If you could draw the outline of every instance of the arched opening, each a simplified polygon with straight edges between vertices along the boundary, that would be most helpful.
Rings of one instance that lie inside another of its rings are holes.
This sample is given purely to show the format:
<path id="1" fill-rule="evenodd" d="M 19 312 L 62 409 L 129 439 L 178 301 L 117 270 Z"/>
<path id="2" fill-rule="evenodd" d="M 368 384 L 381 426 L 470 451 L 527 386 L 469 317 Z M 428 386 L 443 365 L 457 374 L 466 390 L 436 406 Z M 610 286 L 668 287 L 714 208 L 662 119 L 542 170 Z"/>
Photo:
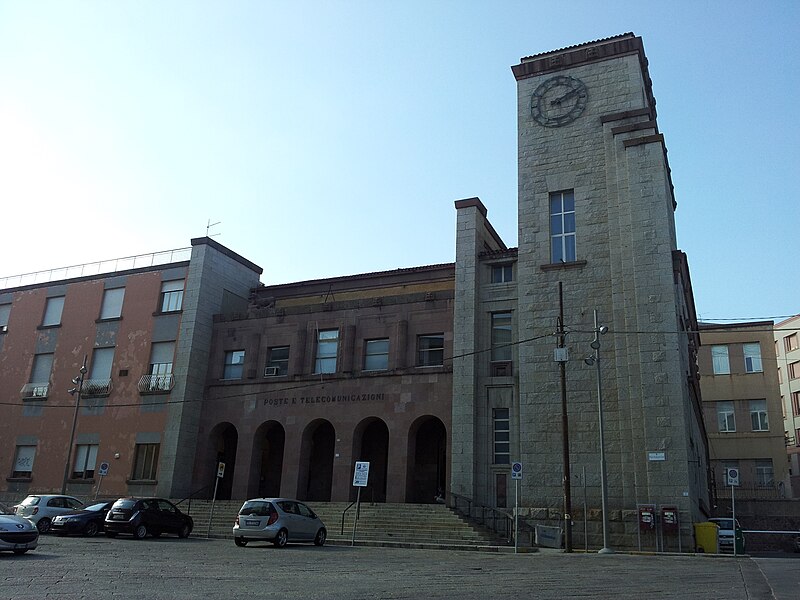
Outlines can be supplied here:
<path id="1" fill-rule="evenodd" d="M 281 497 L 281 482 L 285 443 L 285 431 L 282 425 L 275 421 L 268 421 L 259 426 L 255 433 L 253 443 L 253 451 L 248 489 L 248 497 Z"/>
<path id="2" fill-rule="evenodd" d="M 370 463 L 368 485 L 362 489 L 361 499 L 372 502 L 386 502 L 389 431 L 385 422 L 377 418 L 364 419 L 356 428 L 353 437 L 353 455 L 357 461 L 366 461 Z M 357 490 L 351 487 L 351 501 L 356 499 Z"/>
<path id="3" fill-rule="evenodd" d="M 309 424 L 304 431 L 301 444 L 300 473 L 298 480 L 298 499 L 309 501 L 329 502 L 331 498 L 335 441 L 335 429 L 329 421 L 320 419 Z"/>
<path id="4" fill-rule="evenodd" d="M 406 495 L 408 502 L 419 503 L 434 503 L 437 495 L 446 493 L 447 487 L 446 456 L 447 436 L 445 427 L 441 420 L 432 416 L 426 416 L 415 421 L 409 431 L 408 473 Z"/>
<path id="5" fill-rule="evenodd" d="M 238 442 L 238 433 L 235 427 L 228 421 L 217 425 L 212 429 L 209 435 L 211 451 L 213 455 L 213 464 L 209 465 L 211 472 L 209 491 L 209 497 L 213 494 L 214 486 L 217 485 L 217 499 L 224 500 L 231 499 Z M 217 484 L 215 480 L 217 473 L 217 467 L 220 462 L 225 463 L 224 475 Z"/>

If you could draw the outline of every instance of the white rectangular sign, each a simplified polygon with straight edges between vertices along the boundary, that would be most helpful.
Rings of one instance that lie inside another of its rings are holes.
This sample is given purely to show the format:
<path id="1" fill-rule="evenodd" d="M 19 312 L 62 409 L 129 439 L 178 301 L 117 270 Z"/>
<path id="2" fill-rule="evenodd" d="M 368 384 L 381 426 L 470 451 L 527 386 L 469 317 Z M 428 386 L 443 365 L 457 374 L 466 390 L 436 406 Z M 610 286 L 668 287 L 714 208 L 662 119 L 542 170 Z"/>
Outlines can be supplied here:
<path id="1" fill-rule="evenodd" d="M 521 462 L 513 462 L 512 465 L 511 474 L 512 480 L 517 479 L 523 479 L 523 470 Z"/>
<path id="2" fill-rule="evenodd" d="M 368 482 L 369 468 L 370 463 L 363 461 L 356 461 L 355 466 L 353 481 L 353 486 L 358 487 L 366 487 Z"/>

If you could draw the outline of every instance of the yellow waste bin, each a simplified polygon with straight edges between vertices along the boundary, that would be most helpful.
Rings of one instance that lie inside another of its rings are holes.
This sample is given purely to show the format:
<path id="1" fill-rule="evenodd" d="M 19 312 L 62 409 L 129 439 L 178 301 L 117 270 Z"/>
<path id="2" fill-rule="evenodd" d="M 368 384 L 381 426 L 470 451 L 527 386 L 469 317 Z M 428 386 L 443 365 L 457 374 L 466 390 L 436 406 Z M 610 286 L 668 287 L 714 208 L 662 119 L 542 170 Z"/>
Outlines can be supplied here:
<path id="1" fill-rule="evenodd" d="M 696 552 L 713 553 L 715 554 L 719 553 L 719 548 L 718 535 L 719 527 L 716 523 L 710 522 L 700 522 L 694 524 L 696 547 Z"/>

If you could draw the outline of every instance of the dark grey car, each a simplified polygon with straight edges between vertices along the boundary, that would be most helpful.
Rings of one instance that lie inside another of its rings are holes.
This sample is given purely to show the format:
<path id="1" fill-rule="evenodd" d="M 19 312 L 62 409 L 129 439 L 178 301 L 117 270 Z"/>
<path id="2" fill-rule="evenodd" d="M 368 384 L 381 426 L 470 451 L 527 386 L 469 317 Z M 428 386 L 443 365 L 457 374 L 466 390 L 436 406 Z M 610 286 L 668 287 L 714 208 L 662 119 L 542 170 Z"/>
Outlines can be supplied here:
<path id="1" fill-rule="evenodd" d="M 296 500 L 284 498 L 259 498 L 246 501 L 238 513 L 233 530 L 234 540 L 237 546 L 244 546 L 251 541 L 268 541 L 279 547 L 283 547 L 289 542 L 312 542 L 318 546 L 324 545 L 327 537 L 326 527 L 316 514 L 305 504 Z"/>

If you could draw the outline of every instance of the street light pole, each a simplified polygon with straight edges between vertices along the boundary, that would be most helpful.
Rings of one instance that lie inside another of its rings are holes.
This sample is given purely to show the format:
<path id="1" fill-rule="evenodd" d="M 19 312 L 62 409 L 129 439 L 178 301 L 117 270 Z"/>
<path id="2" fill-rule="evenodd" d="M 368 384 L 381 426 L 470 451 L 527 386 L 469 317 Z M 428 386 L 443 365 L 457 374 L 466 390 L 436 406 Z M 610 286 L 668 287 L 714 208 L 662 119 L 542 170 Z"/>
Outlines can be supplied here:
<path id="1" fill-rule="evenodd" d="M 606 554 L 615 552 L 610 548 L 609 539 L 608 496 L 607 473 L 606 466 L 604 432 L 604 416 L 602 396 L 602 385 L 600 355 L 600 335 L 607 333 L 608 327 L 598 325 L 598 310 L 594 309 L 594 339 L 591 344 L 594 353 L 584 361 L 589 365 L 595 365 L 597 377 L 597 397 L 599 429 L 600 463 L 603 545 L 599 553 Z"/>
<path id="2" fill-rule="evenodd" d="M 62 495 L 66 494 L 67 483 L 68 479 L 76 428 L 84 379 L 87 369 L 86 365 L 87 361 L 87 355 L 85 355 L 82 366 L 79 371 L 79 375 L 72 379 L 72 383 L 77 386 L 67 391 L 71 395 L 75 395 L 76 399 L 70 436 L 68 450 L 65 465 L 61 493 Z"/>

